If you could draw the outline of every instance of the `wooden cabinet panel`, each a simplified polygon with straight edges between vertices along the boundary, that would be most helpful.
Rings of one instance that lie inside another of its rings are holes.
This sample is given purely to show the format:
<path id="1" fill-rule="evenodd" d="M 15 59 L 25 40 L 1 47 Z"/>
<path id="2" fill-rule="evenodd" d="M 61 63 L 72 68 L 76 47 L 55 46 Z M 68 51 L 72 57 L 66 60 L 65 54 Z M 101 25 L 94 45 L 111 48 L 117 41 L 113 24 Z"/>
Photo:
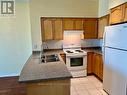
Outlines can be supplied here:
<path id="1" fill-rule="evenodd" d="M 102 55 L 98 54 L 95 53 L 94 56 L 93 66 L 93 70 L 94 74 L 98 76 L 99 78 L 103 80 L 103 64 Z"/>
<path id="2" fill-rule="evenodd" d="M 85 19 L 84 22 L 84 38 L 87 39 L 93 39 L 97 38 L 97 32 L 98 20 L 96 19 Z"/>
<path id="3" fill-rule="evenodd" d="M 71 19 L 66 19 L 68 18 L 64 19 L 63 20 L 63 26 L 64 30 L 73 30 L 74 28 L 74 23 L 73 19 L 69 18 Z"/>
<path id="4" fill-rule="evenodd" d="M 87 55 L 87 74 L 92 74 L 93 72 L 93 57 L 94 53 L 92 52 L 88 52 Z"/>
<path id="5" fill-rule="evenodd" d="M 107 26 L 109 22 L 109 16 L 107 14 L 106 16 L 99 18 L 98 25 L 98 38 L 103 38 L 103 34 L 105 29 L 105 26 Z"/>
<path id="6" fill-rule="evenodd" d="M 42 39 L 43 41 L 52 40 L 62 40 L 63 38 L 63 30 L 62 23 L 62 19 L 48 18 L 43 18 L 45 19 L 41 19 L 42 27 L 41 26 L 42 30 Z"/>
<path id="7" fill-rule="evenodd" d="M 124 6 L 124 21 L 127 21 L 127 3 L 125 3 Z"/>
<path id="8" fill-rule="evenodd" d="M 74 29 L 77 30 L 83 30 L 83 19 L 75 19 L 74 22 Z"/>
<path id="9" fill-rule="evenodd" d="M 43 27 L 42 33 L 43 31 L 42 36 L 43 41 L 50 40 L 54 39 L 53 38 L 53 27 L 52 20 L 48 19 L 44 19 L 43 23 L 42 21 L 43 25 L 42 23 Z"/>
<path id="10" fill-rule="evenodd" d="M 60 55 L 65 63 L 66 65 L 66 54 L 65 53 L 61 53 Z"/>
<path id="11" fill-rule="evenodd" d="M 64 30 L 83 30 L 83 19 L 77 18 L 65 18 L 67 19 L 63 19 L 63 24 Z"/>
<path id="12" fill-rule="evenodd" d="M 70 79 L 64 79 L 62 80 L 55 80 L 45 81 L 37 83 L 31 83 L 27 84 L 27 95 L 70 95 Z"/>
<path id="13" fill-rule="evenodd" d="M 55 19 L 54 22 L 54 26 L 53 39 L 56 40 L 62 40 L 63 38 L 63 32 L 62 23 L 62 19 Z"/>
<path id="14" fill-rule="evenodd" d="M 66 30 L 83 30 L 85 32 L 85 36 L 83 33 L 82 38 L 83 39 L 92 39 L 97 38 L 97 25 L 98 27 L 97 23 L 98 23 L 97 21 L 99 20 L 92 18 L 94 19 L 90 18 L 92 19 L 78 18 L 50 18 L 46 17 L 48 18 L 44 17 L 46 18 L 41 18 L 41 22 L 42 36 L 42 41 L 53 40 L 63 40 L 63 31 Z"/>
<path id="15" fill-rule="evenodd" d="M 124 14 L 123 16 L 124 12 L 123 14 L 124 10 L 124 6 L 123 5 L 119 5 L 121 6 L 116 7 L 112 9 L 111 8 L 110 15 L 110 19 L 109 23 L 111 24 L 118 23 L 122 22 L 124 18 Z"/>

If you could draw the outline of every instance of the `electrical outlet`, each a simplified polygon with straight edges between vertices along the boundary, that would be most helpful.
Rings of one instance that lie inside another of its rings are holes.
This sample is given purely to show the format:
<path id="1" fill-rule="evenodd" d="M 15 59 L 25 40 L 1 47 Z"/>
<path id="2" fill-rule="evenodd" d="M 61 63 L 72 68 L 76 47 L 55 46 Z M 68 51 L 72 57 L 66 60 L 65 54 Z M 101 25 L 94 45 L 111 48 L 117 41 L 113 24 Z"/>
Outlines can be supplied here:
<path id="1" fill-rule="evenodd" d="M 34 47 L 34 49 L 37 49 L 37 44 L 35 44 Z"/>

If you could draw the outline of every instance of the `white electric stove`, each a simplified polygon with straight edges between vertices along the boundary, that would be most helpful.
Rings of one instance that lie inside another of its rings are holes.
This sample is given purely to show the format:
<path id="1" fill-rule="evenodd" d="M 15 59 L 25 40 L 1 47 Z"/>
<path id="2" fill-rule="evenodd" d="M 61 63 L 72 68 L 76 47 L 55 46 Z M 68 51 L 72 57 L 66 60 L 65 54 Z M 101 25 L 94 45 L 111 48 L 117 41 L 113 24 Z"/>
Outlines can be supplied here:
<path id="1" fill-rule="evenodd" d="M 83 31 L 78 31 L 78 34 L 77 31 L 73 31 L 73 34 L 68 34 L 72 31 L 64 31 L 64 35 L 63 48 L 64 53 L 65 51 L 66 57 L 66 65 L 68 69 L 71 73 L 73 77 L 82 77 L 87 76 L 87 52 L 85 52 L 85 51 L 81 49 L 81 40 L 80 35 L 82 32 Z M 72 39 L 70 38 L 73 37 Z"/>

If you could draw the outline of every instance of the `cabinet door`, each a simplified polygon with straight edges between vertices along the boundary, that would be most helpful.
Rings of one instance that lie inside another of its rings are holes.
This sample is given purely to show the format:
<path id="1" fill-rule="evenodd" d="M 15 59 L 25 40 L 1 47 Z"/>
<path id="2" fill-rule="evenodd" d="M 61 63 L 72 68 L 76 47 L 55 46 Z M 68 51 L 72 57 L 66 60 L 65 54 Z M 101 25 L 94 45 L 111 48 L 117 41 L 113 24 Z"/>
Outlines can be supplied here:
<path id="1" fill-rule="evenodd" d="M 56 19 L 52 22 L 54 23 L 53 27 L 54 27 L 53 35 L 53 39 L 56 40 L 62 40 L 63 38 L 63 34 L 62 23 L 62 19 Z"/>
<path id="2" fill-rule="evenodd" d="M 75 19 L 74 22 L 74 29 L 77 30 L 83 30 L 83 19 Z"/>
<path id="3" fill-rule="evenodd" d="M 99 18 L 98 25 L 98 38 L 103 38 L 103 34 L 105 29 L 105 26 L 107 26 L 109 22 L 108 23 L 109 19 L 109 16 L 107 14 L 106 16 Z"/>
<path id="4" fill-rule="evenodd" d="M 53 27 L 52 20 L 50 19 L 44 19 L 42 23 L 44 24 L 42 24 L 43 26 L 42 33 L 42 37 L 43 41 L 50 40 L 54 39 L 53 38 Z"/>
<path id="5" fill-rule="evenodd" d="M 93 70 L 94 74 L 98 76 L 99 74 L 99 69 L 100 67 L 99 62 L 100 64 L 99 56 L 96 54 L 94 54 L 94 59 L 93 66 Z"/>
<path id="6" fill-rule="evenodd" d="M 67 19 L 63 19 L 63 26 L 64 30 L 73 30 L 74 28 L 74 20 L 70 18 L 65 18 Z"/>
<path id="7" fill-rule="evenodd" d="M 65 63 L 66 65 L 66 54 L 65 53 L 61 53 L 60 55 Z"/>
<path id="8" fill-rule="evenodd" d="M 84 22 L 84 38 L 87 39 L 93 39 L 97 38 L 97 28 L 98 24 L 97 26 L 98 22 L 97 19 L 85 19 Z"/>
<path id="9" fill-rule="evenodd" d="M 111 8 L 110 15 L 110 22 L 109 20 L 110 24 L 112 24 L 119 23 L 123 21 L 124 14 L 123 16 L 124 8 L 124 7 L 125 6 L 121 5 L 117 7 L 116 7 L 112 9 Z"/>
<path id="10" fill-rule="evenodd" d="M 102 55 L 99 55 L 100 62 L 99 66 L 100 64 L 99 68 L 100 66 L 99 74 L 99 78 L 103 80 L 103 60 Z"/>
<path id="11" fill-rule="evenodd" d="M 103 79 L 103 64 L 102 55 L 98 54 L 95 53 L 94 56 L 93 69 L 94 74 L 98 76 L 102 81 Z"/>
<path id="12" fill-rule="evenodd" d="M 87 55 L 87 74 L 92 74 L 93 72 L 93 54 L 95 53 L 91 52 L 88 52 Z"/>
<path id="13" fill-rule="evenodd" d="M 124 6 L 124 21 L 127 21 L 127 3 L 125 3 Z"/>

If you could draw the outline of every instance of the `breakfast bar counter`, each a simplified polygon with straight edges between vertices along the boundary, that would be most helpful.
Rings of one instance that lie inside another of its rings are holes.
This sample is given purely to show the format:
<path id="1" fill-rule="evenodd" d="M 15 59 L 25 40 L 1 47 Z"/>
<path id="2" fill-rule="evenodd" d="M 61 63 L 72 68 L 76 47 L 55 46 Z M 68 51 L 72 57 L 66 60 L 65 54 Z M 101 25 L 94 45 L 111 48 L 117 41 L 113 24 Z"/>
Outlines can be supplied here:
<path id="1" fill-rule="evenodd" d="M 64 62 L 60 56 L 58 52 L 57 54 L 59 58 L 59 61 L 53 62 L 47 62 L 45 63 L 41 62 L 39 54 L 33 54 L 29 59 L 22 70 L 21 75 L 20 73 L 19 82 L 22 83 L 26 83 L 27 89 L 27 95 L 70 95 L 70 78 L 72 78 L 72 76 L 70 72 L 68 70 Z M 50 54 L 54 54 L 53 52 L 51 53 L 47 53 Z"/>

